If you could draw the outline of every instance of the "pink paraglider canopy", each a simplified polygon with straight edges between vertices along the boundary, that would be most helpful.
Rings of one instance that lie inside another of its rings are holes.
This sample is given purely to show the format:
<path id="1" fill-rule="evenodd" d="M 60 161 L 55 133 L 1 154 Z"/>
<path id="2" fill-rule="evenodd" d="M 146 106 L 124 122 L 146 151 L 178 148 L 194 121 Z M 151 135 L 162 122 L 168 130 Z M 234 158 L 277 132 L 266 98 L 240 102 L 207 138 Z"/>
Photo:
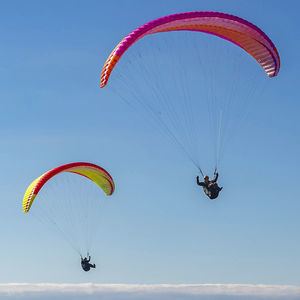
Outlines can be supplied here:
<path id="1" fill-rule="evenodd" d="M 124 38 L 115 48 L 109 56 L 104 65 L 101 77 L 101 87 L 105 86 L 113 69 L 120 58 L 127 50 L 131 46 L 140 39 L 147 35 L 161 32 L 174 31 L 197 31 L 215 35 L 219 37 L 227 40 L 237 45 L 242 48 L 254 58 L 262 67 L 269 77 L 273 77 L 278 74 L 280 67 L 280 59 L 276 48 L 273 43 L 265 33 L 256 26 L 245 20 L 235 16 L 218 12 L 204 12 L 199 11 L 195 12 L 191 12 L 175 14 L 163 17 L 149 22 L 139 27 Z"/>

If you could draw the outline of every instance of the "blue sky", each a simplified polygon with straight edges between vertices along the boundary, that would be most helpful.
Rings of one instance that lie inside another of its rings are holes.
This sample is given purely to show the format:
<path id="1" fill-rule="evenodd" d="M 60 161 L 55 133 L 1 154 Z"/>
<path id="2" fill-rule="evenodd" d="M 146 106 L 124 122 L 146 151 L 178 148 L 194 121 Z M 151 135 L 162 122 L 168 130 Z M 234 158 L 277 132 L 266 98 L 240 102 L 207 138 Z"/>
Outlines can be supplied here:
<path id="1" fill-rule="evenodd" d="M 298 232 L 300 227 L 298 194 L 299 138 L 299 92 L 298 85 L 299 59 L 299 38 L 296 34 L 299 5 L 295 2 L 269 1 L 201 1 L 123 1 L 111 2 L 89 1 L 53 1 L 49 2 L 31 1 L 10 1 L 1 4 L 0 92 L 2 117 L 0 122 L 2 175 L 1 188 L 0 236 L 1 240 L 0 255 L 3 259 L 0 274 L 0 282 L 117 283 L 218 283 L 284 284 L 299 285 L 300 265 L 299 256 L 300 240 Z M 196 171 L 183 154 L 168 140 L 107 89 L 100 89 L 100 72 L 105 59 L 122 37 L 145 22 L 168 14 L 194 10 L 211 10 L 231 13 L 253 22 L 265 31 L 275 43 L 280 53 L 282 65 L 279 75 L 243 125 L 243 132 L 226 155 L 222 164 L 220 182 L 225 188 L 219 201 L 209 202 L 195 183 Z M 78 265 L 78 256 L 57 234 L 37 223 L 35 219 L 23 215 L 21 209 L 22 198 L 28 184 L 42 173 L 61 164 L 75 161 L 88 161 L 101 165 L 111 173 L 116 183 L 116 192 L 103 208 L 98 241 L 93 256 L 99 267 L 95 272 L 83 273 Z"/>

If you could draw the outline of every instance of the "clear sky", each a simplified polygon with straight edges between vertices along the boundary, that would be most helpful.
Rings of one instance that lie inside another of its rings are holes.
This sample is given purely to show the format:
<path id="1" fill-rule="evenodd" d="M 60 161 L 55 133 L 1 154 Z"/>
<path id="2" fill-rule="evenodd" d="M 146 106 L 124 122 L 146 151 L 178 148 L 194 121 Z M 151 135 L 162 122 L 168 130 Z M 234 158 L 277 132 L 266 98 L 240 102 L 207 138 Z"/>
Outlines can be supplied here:
<path id="1" fill-rule="evenodd" d="M 0 254 L 2 258 L 0 282 L 115 283 L 220 283 L 281 284 L 300 285 L 300 259 L 298 173 L 300 144 L 299 133 L 299 38 L 298 12 L 300 7 L 297 1 L 155 1 L 7 1 L 1 3 L 0 93 L 2 114 L 0 119 L 2 172 L 0 185 L 1 189 L 0 233 L 1 241 Z M 279 75 L 248 117 L 238 138 L 223 160 L 220 182 L 225 188 L 219 201 L 209 201 L 195 184 L 196 170 L 181 152 L 168 140 L 107 89 L 99 89 L 101 68 L 111 50 L 124 36 L 147 21 L 169 14 L 195 10 L 221 11 L 239 16 L 257 25 L 271 37 L 280 52 L 282 65 Z M 22 197 L 29 183 L 44 172 L 59 165 L 74 161 L 88 161 L 101 165 L 111 173 L 116 183 L 116 192 L 102 209 L 97 249 L 93 255 L 99 268 L 86 274 L 80 269 L 77 254 L 57 235 L 29 216 L 22 214 Z"/>

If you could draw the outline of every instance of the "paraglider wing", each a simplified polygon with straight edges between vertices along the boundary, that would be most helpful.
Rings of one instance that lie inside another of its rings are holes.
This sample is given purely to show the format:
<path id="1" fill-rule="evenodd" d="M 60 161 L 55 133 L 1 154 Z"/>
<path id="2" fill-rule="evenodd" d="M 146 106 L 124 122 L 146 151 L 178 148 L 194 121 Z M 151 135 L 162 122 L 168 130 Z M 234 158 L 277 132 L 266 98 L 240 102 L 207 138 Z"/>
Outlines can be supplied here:
<path id="1" fill-rule="evenodd" d="M 23 212 L 26 213 L 29 211 L 34 200 L 37 195 L 46 182 L 56 175 L 63 172 L 68 172 L 75 173 L 82 176 L 86 177 L 91 180 L 99 186 L 104 192 L 108 196 L 113 194 L 115 186 L 112 178 L 108 172 L 102 168 L 94 164 L 83 162 L 77 162 L 60 166 L 49 171 L 45 173 L 36 179 L 30 184 L 25 193 L 23 200 Z"/>
<path id="2" fill-rule="evenodd" d="M 101 87 L 105 86 L 113 69 L 120 58 L 128 49 L 131 46 L 140 39 L 147 35 L 161 32 L 174 31 L 197 31 L 215 35 L 227 40 L 241 47 L 253 57 L 262 67 L 269 77 L 273 77 L 278 74 L 280 67 L 280 59 L 276 48 L 273 43 L 265 33 L 256 26 L 245 20 L 235 16 L 223 13 L 215 12 L 203 12 L 192 12 L 182 13 L 166 16 L 149 22 L 136 29 L 123 39 L 115 48 L 109 56 L 104 65 L 101 76 Z"/>

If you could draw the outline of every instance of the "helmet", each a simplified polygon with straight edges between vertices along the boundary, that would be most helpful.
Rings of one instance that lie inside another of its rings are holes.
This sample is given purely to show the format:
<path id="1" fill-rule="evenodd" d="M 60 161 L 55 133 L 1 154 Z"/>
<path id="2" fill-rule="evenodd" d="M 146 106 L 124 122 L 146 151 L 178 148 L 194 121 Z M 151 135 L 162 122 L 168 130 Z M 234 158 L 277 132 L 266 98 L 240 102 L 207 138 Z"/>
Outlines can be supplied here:
<path id="1" fill-rule="evenodd" d="M 205 174 L 204 179 L 208 179 L 209 177 L 210 176 L 206 175 Z"/>

